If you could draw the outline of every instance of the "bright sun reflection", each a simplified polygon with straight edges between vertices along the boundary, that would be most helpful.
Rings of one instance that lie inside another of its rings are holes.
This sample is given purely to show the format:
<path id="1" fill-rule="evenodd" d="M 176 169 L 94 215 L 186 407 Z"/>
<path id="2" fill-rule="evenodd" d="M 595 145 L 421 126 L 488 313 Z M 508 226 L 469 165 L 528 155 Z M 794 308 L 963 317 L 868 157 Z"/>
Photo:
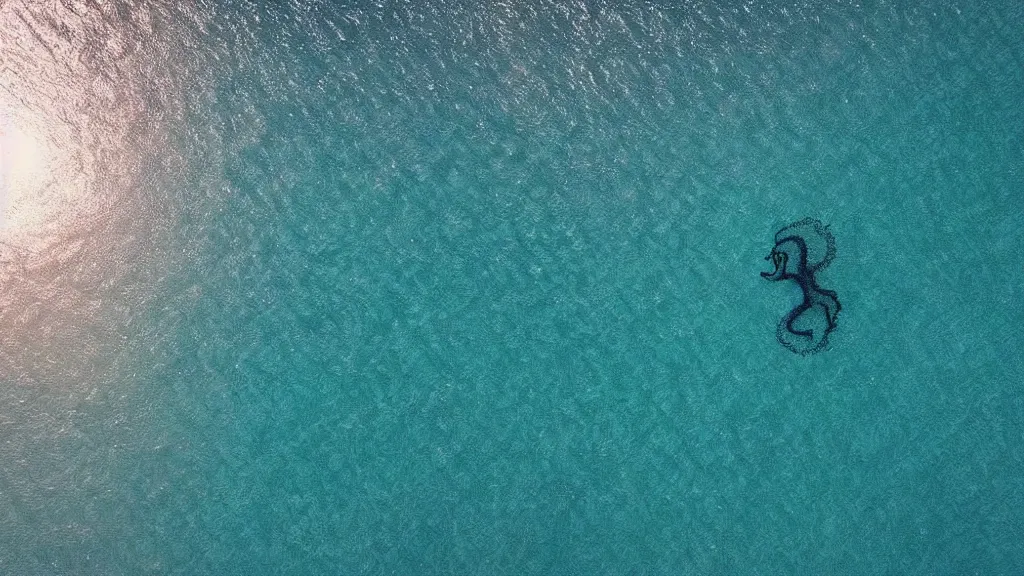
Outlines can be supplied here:
<path id="1" fill-rule="evenodd" d="M 0 112 L 0 233 L 5 237 L 22 235 L 41 225 L 45 216 L 44 211 L 33 208 L 33 191 L 39 192 L 40 184 L 46 180 L 48 157 L 46 147 L 42 141 L 21 127 L 13 123 Z"/>
<path id="2" fill-rule="evenodd" d="M 161 55 L 180 44 L 174 33 L 158 43 L 145 15 L 151 13 L 149 6 L 99 2 L 40 2 L 36 0 L 0 0 L 0 334 L 0 381 L 39 384 L 62 390 L 93 391 L 109 382 L 131 382 L 135 377 L 121 372 L 121 357 L 135 318 L 140 317 L 176 253 L 158 241 L 171 237 L 175 204 L 167 203 L 148 213 L 149 202 L 165 199 L 161 172 L 141 171 L 142 164 L 163 170 L 165 155 L 157 155 L 157 145 L 172 141 L 159 127 L 164 118 L 177 119 L 179 98 L 157 86 L 175 87 L 176 77 L 166 68 L 178 62 Z M 176 106 L 169 112 L 155 106 L 165 101 Z"/>
<path id="3" fill-rule="evenodd" d="M 0 245 L 0 261 L 4 260 L 4 247 L 36 254 L 57 242 L 77 226 L 79 218 L 94 209 L 91 183 L 92 171 L 87 158 L 82 156 L 80 144 L 72 127 L 60 122 L 41 122 L 38 116 L 10 106 L 0 97 Z"/>
<path id="4" fill-rule="evenodd" d="M 69 249 L 85 240 L 89 227 L 103 218 L 127 210 L 118 195 L 132 185 L 137 148 L 124 146 L 141 108 L 140 99 L 133 97 L 132 74 L 138 69 L 134 57 L 145 58 L 145 51 L 102 58 L 93 52 L 111 49 L 108 42 L 94 45 L 68 39 L 106 37 L 92 29 L 119 32 L 93 11 L 84 19 L 60 19 L 62 32 L 56 33 L 29 4 L 0 2 L 0 43 L 3 63 L 0 67 L 0 273 L 14 253 L 41 258 L 53 248 Z"/>

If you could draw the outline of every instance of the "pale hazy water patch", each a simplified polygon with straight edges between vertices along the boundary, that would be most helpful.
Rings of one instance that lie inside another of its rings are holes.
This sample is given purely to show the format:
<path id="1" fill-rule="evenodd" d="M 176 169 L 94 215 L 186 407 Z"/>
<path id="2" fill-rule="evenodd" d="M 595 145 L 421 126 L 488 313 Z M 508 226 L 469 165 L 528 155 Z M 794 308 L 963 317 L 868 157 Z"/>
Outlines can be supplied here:
<path id="1" fill-rule="evenodd" d="M 170 440 L 154 424 L 154 391 L 148 383 L 170 343 L 174 327 L 165 319 L 190 300 L 176 276 L 181 264 L 194 256 L 196 241 L 181 231 L 182 219 L 195 210 L 193 150 L 176 141 L 187 112 L 182 86 L 197 87 L 201 78 L 180 48 L 200 16 L 171 10 L 109 5 L 4 2 L 0 9 L 0 169 L 4 195 L 0 223 L 0 431 L 2 529 L 0 533 L 0 571 L 24 574 L 128 572 L 113 543 L 130 541 L 133 497 L 124 472 L 142 455 L 165 449 Z"/>

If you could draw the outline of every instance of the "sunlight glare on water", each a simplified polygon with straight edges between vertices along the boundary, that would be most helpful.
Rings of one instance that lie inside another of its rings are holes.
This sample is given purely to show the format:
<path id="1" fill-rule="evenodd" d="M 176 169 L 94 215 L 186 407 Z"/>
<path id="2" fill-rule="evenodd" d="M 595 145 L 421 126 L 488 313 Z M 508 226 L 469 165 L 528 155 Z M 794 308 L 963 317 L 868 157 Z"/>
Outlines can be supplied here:
<path id="1" fill-rule="evenodd" d="M 0 69 L 0 239 L 8 248 L 38 254 L 75 232 L 84 217 L 95 214 L 102 197 L 97 186 L 92 153 L 87 146 L 90 135 L 87 119 L 60 93 L 52 87 L 57 83 L 73 86 L 83 80 L 61 69 L 46 66 L 44 59 L 34 61 L 31 73 Z M 102 131 L 103 127 L 93 125 L 92 131 Z"/>
<path id="2" fill-rule="evenodd" d="M 9 242 L 45 227 L 47 222 L 53 219 L 56 206 L 41 203 L 45 199 L 44 188 L 47 181 L 52 182 L 50 160 L 55 151 L 51 144 L 33 133 L 10 121 L 6 114 L 0 111 L 0 234 Z"/>
<path id="3" fill-rule="evenodd" d="M 160 44 L 146 9 L 137 10 L 133 19 L 118 16 L 126 4 L 34 2 L 0 2 L 0 382 L 0 436 L 17 439 L 20 429 L 33 430 L 32 441 L 13 442 L 0 455 L 3 462 L 23 462 L 21 477 L 45 475 L 46 462 L 24 458 L 25 452 L 55 454 L 69 466 L 88 454 L 63 451 L 47 442 L 76 437 L 84 412 L 111 409 L 106 394 L 121 404 L 139 380 L 138 364 L 171 328 L 162 326 L 145 336 L 131 329 L 146 315 L 158 289 L 172 275 L 174 261 L 186 253 L 181 243 L 173 246 L 165 240 L 183 204 L 175 178 L 182 165 L 182 155 L 168 152 L 168 119 L 177 118 L 175 80 L 187 78 L 169 44 Z"/>
<path id="4" fill-rule="evenodd" d="M 176 315 L 187 309 L 190 291 L 177 287 L 167 291 L 195 233 L 182 235 L 183 241 L 168 241 L 186 204 L 180 180 L 186 156 L 169 149 L 170 127 L 182 117 L 179 86 L 190 79 L 179 52 L 181 35 L 150 20 L 163 14 L 161 6 L 114 2 L 0 1 L 0 463 L 0 573 L 52 574 L 66 547 L 110 533 L 111 522 L 123 521 L 116 504 L 119 484 L 109 473 L 137 450 L 156 450 L 168 440 L 139 432 L 151 413 L 136 394 L 149 369 L 167 360 L 157 358 L 176 330 Z M 75 574 L 91 573 L 97 553 L 68 553 Z"/>

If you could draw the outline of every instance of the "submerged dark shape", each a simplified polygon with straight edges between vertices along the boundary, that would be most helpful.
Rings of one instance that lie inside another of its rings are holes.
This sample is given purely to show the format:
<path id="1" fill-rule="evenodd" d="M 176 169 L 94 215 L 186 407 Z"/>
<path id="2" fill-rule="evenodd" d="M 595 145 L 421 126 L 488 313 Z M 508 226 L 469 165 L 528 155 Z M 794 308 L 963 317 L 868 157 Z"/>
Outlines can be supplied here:
<path id="1" fill-rule="evenodd" d="M 827 346 L 829 334 L 836 328 L 836 319 L 842 307 L 835 292 L 821 288 L 814 277 L 815 273 L 824 268 L 832 261 L 836 253 L 834 237 L 824 224 L 812 218 L 807 218 L 780 229 L 775 235 L 775 244 L 771 252 L 765 259 L 771 262 L 775 268 L 772 272 L 762 272 L 761 276 L 771 281 L 794 280 L 803 291 L 803 301 L 783 318 L 778 325 L 777 338 L 782 345 L 797 354 L 805 355 L 819 352 Z"/>

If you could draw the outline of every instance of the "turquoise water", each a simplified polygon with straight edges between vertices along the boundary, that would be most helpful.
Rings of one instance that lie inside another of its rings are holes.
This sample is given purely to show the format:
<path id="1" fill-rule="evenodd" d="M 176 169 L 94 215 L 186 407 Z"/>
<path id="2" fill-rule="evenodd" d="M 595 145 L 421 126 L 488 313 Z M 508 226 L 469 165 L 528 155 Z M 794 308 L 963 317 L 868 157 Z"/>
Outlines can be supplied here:
<path id="1" fill-rule="evenodd" d="M 1019 2 L 942 4 L 916 9 L 888 1 L 838 4 L 542 2 L 469 7 L 462 3 L 200 2 L 35 3 L 24 0 L 0 4 L 0 153 L 4 210 L 0 237 L 0 574 L 1012 574 L 1024 571 L 1024 305 L 1024 45 Z M 817 278 L 843 301 L 827 350 L 803 358 L 776 342 L 776 324 L 801 298 L 796 287 L 761 279 L 776 230 L 806 216 L 830 224 L 838 256 Z"/>

